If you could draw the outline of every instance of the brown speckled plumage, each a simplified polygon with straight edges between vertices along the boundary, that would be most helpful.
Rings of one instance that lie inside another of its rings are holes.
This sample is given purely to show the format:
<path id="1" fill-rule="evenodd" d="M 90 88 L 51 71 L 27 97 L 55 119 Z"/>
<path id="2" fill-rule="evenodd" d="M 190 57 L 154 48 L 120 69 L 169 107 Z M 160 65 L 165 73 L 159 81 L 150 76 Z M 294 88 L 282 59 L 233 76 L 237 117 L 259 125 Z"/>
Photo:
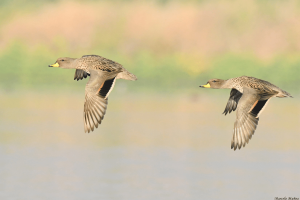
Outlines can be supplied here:
<path id="1" fill-rule="evenodd" d="M 290 95 L 288 93 L 282 90 L 278 87 L 270 83 L 270 82 L 259 79 L 252 77 L 244 76 L 240 76 L 242 77 L 238 77 L 226 80 L 226 83 L 225 83 L 223 88 L 233 88 L 237 90 L 242 93 L 243 93 L 243 87 L 247 87 L 255 89 L 260 92 L 263 93 L 279 93 L 281 94 L 282 92 L 286 94 L 286 95 Z"/>
<path id="2" fill-rule="evenodd" d="M 231 143 L 231 148 L 235 150 L 239 148 L 243 147 L 248 143 L 255 131 L 259 120 L 260 115 L 267 104 L 272 97 L 292 97 L 289 93 L 270 83 L 266 81 L 252 77 L 244 76 L 239 77 L 226 80 L 216 79 L 212 79 L 208 81 L 207 85 L 199 86 L 202 87 L 219 89 L 222 88 L 227 88 L 231 89 L 230 96 L 224 111 L 223 114 L 231 113 L 233 111 L 237 110 L 236 119 L 234 126 L 232 142 Z"/>
<path id="3" fill-rule="evenodd" d="M 107 107 L 107 103 L 108 97 L 114 86 L 116 79 L 137 80 L 136 76 L 127 71 L 123 66 L 118 63 L 100 56 L 96 55 L 85 55 L 78 59 L 65 57 L 57 59 L 56 63 L 52 65 L 49 65 L 49 67 L 58 67 L 63 68 L 76 69 L 74 77 L 74 80 L 81 80 L 90 76 L 88 83 L 86 85 L 85 92 L 84 115 L 84 128 L 85 132 L 89 132 L 94 130 L 102 121 L 104 117 Z"/>
<path id="4" fill-rule="evenodd" d="M 78 59 L 77 60 L 77 64 L 78 68 L 76 69 L 81 69 L 88 72 L 88 71 L 92 69 L 96 70 L 100 70 L 108 72 L 118 72 L 122 70 L 124 68 L 118 63 L 113 61 L 97 55 L 85 55 Z"/>

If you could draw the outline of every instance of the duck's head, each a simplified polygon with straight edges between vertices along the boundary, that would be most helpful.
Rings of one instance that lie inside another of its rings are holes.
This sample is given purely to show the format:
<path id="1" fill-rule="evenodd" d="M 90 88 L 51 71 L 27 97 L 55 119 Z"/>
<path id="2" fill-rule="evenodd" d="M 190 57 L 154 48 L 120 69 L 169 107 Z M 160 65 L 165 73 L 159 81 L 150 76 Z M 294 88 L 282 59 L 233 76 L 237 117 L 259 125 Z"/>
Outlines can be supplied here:
<path id="1" fill-rule="evenodd" d="M 50 67 L 54 67 L 67 68 L 73 68 L 72 65 L 75 59 L 74 58 L 62 57 L 60 58 L 58 58 L 54 64 L 48 66 Z"/>
<path id="2" fill-rule="evenodd" d="M 206 85 L 202 85 L 198 87 L 207 88 L 216 88 L 214 89 L 222 88 L 222 86 L 225 82 L 225 80 L 219 79 L 210 79 L 207 83 Z"/>

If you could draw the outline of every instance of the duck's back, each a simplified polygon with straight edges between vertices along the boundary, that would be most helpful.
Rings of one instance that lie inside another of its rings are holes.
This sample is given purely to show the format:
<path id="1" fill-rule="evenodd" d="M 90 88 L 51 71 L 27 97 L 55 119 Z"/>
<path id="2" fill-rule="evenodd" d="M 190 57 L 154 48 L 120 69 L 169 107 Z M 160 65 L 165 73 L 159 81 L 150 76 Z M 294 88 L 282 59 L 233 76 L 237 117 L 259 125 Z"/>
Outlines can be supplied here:
<path id="1" fill-rule="evenodd" d="M 290 94 L 271 83 L 267 81 L 256 78 L 255 77 L 241 76 L 242 77 L 233 78 L 232 80 L 234 87 L 235 88 L 241 92 L 243 92 L 243 87 L 246 87 L 254 89 L 261 93 L 273 94 L 279 97 L 283 97 L 290 96 Z"/>
<path id="2" fill-rule="evenodd" d="M 122 65 L 116 62 L 97 55 L 85 55 L 78 59 L 77 60 L 79 66 L 83 69 L 87 71 L 92 70 L 100 70 L 108 72 L 118 72 L 122 71 Z"/>

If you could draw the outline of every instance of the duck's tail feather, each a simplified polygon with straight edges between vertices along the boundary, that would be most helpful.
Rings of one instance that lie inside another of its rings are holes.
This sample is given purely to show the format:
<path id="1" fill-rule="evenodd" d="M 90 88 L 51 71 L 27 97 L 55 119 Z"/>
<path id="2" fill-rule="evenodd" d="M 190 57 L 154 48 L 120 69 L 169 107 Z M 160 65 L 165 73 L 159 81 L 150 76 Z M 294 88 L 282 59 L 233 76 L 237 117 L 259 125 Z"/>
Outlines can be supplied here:
<path id="1" fill-rule="evenodd" d="M 291 94 L 283 90 L 275 96 L 282 98 L 286 97 L 290 97 L 293 98 L 293 96 L 291 96 Z"/>
<path id="2" fill-rule="evenodd" d="M 118 74 L 116 78 L 118 79 L 122 79 L 134 81 L 138 79 L 137 78 L 136 76 L 125 69 L 123 67 L 123 71 Z"/>

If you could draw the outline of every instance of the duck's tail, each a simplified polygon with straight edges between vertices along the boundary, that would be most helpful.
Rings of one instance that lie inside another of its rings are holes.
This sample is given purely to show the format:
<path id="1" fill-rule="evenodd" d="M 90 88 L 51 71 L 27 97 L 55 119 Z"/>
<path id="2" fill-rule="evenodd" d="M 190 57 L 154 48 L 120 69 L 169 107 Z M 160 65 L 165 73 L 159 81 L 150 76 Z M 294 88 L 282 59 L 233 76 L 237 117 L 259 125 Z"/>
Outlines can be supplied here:
<path id="1" fill-rule="evenodd" d="M 116 78 L 118 79 L 122 79 L 134 81 L 137 80 L 137 77 L 133 74 L 128 71 L 124 68 L 123 67 L 123 71 L 118 74 Z"/>
<path id="2" fill-rule="evenodd" d="M 282 90 L 275 96 L 282 98 L 286 97 L 290 97 L 293 98 L 293 96 L 291 96 L 291 94 L 283 90 Z"/>

